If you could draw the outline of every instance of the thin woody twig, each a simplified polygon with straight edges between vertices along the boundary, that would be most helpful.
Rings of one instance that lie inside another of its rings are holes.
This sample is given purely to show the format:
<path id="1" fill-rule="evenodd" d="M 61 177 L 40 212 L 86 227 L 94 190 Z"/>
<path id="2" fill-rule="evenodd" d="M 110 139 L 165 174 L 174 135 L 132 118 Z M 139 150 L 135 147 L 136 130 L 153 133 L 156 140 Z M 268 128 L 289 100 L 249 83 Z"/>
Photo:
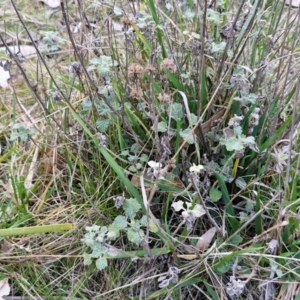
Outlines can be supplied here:
<path id="1" fill-rule="evenodd" d="M 195 183 L 193 176 L 193 174 L 191 174 L 190 178 L 193 186 L 196 191 L 200 201 L 200 203 L 204 209 L 206 213 L 206 214 L 209 219 L 219 232 L 223 237 L 224 230 L 221 228 L 219 226 L 215 220 L 212 217 L 209 212 L 209 211 L 206 206 L 203 199 L 198 187 L 197 186 Z"/>

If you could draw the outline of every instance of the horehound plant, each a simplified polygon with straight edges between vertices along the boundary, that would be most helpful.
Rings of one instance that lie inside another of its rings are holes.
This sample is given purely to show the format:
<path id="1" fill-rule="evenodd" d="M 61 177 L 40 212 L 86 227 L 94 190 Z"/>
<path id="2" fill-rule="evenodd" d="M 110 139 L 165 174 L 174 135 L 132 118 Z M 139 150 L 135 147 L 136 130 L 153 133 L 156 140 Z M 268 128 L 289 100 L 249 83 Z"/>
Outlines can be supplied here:
<path id="1" fill-rule="evenodd" d="M 9 65 L 10 82 L 5 82 L 6 90 L 0 90 L 1 102 L 0 150 L 1 226 L 6 229 L 44 225 L 74 223 L 74 229 L 64 234 L 51 233 L 1 239 L 1 276 L 9 279 L 13 295 L 41 299 L 47 297 L 71 299 L 227 299 L 264 298 L 291 299 L 299 287 L 298 203 L 299 163 L 299 110 L 297 101 L 299 94 L 298 34 L 300 18 L 297 9 L 281 1 L 171 1 L 165 2 L 150 0 L 142 3 L 122 2 L 81 1 L 75 4 L 63 0 L 55 11 L 37 2 L 29 6 L 25 1 L 4 1 L 1 17 L 5 25 L 0 34 L 6 79 Z M 127 199 L 118 210 L 115 206 L 115 200 Z"/>

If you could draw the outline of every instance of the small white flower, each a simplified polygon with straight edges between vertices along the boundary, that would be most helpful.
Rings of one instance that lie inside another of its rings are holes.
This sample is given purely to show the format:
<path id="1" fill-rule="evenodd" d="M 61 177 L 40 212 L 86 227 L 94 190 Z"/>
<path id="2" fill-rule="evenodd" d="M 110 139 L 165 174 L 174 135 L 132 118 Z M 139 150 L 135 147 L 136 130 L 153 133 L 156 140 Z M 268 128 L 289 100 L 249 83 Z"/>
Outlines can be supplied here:
<path id="1" fill-rule="evenodd" d="M 268 243 L 267 244 L 268 248 L 267 250 L 269 253 L 274 254 L 276 251 L 279 245 L 278 241 L 274 239 L 273 239 Z"/>
<path id="2" fill-rule="evenodd" d="M 197 173 L 201 173 L 199 172 L 205 168 L 203 167 L 205 166 L 201 165 L 196 166 L 194 163 L 193 166 L 190 167 L 189 171 L 192 172 Z"/>
<path id="3" fill-rule="evenodd" d="M 198 204 L 195 204 L 194 208 L 191 211 L 190 208 L 192 205 L 192 203 L 188 203 L 186 204 L 189 211 L 192 212 L 193 215 L 197 218 L 198 218 L 205 214 L 206 213 L 202 205 Z"/>
<path id="4" fill-rule="evenodd" d="M 165 173 L 165 169 L 162 168 L 162 164 L 158 162 L 153 161 L 149 161 L 148 164 L 148 165 L 150 168 L 149 170 L 148 168 L 147 174 L 159 180 L 163 180 L 164 178 L 163 174 Z"/>
<path id="5" fill-rule="evenodd" d="M 271 154 L 274 158 L 276 162 L 275 166 L 274 167 L 276 172 L 280 174 L 281 173 L 282 173 L 287 165 L 287 164 L 290 154 L 292 159 L 297 153 L 291 149 L 289 145 L 285 145 L 285 146 L 274 148 L 274 153 L 271 153 Z"/>
<path id="6" fill-rule="evenodd" d="M 180 200 L 176 202 L 172 202 L 174 203 L 171 205 L 174 209 L 175 211 L 179 211 L 185 208 L 183 206 L 184 202 Z"/>
<path id="7" fill-rule="evenodd" d="M 154 161 L 149 161 L 148 164 L 148 166 L 154 169 L 158 169 L 162 168 L 162 164 L 160 163 L 158 163 Z"/>
<path id="8" fill-rule="evenodd" d="M 227 283 L 226 291 L 227 293 L 232 299 L 237 297 L 241 295 L 243 293 L 246 283 L 246 281 L 236 280 L 235 276 L 231 276 L 230 278 L 230 282 Z"/>
<path id="9" fill-rule="evenodd" d="M 175 202 L 171 205 L 174 209 L 175 211 L 179 211 L 183 210 L 181 214 L 183 216 L 185 224 L 187 225 L 188 229 L 192 229 L 193 224 L 196 218 L 198 218 L 202 216 L 206 213 L 202 205 L 196 203 L 192 209 L 190 209 L 193 204 L 189 202 L 184 202 L 180 200 L 179 201 Z M 184 206 L 185 203 L 186 209 Z"/>

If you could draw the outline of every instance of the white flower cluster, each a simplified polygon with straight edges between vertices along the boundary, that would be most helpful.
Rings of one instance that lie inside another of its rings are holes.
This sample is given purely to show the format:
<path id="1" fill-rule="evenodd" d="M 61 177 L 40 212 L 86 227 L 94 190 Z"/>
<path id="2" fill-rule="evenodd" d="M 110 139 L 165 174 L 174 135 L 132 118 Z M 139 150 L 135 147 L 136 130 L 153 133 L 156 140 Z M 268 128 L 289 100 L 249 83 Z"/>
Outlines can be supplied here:
<path id="1" fill-rule="evenodd" d="M 172 266 L 173 267 L 170 267 L 167 274 L 158 278 L 158 282 L 160 282 L 159 287 L 159 288 L 163 288 L 168 286 L 171 283 L 177 283 L 178 281 L 178 274 L 180 274 L 180 270 L 176 267 Z"/>
<path id="2" fill-rule="evenodd" d="M 234 298 L 238 297 L 243 293 L 246 283 L 246 281 L 236 280 L 235 276 L 231 276 L 230 278 L 230 282 L 227 283 L 226 291 L 229 297 Z"/>

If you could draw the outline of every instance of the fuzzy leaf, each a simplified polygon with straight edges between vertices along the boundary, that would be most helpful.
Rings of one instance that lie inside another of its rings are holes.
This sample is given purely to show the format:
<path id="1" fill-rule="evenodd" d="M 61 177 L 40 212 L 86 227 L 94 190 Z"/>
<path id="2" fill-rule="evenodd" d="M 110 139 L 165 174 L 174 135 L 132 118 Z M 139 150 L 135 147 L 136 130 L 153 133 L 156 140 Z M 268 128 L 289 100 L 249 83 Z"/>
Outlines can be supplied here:
<path id="1" fill-rule="evenodd" d="M 186 204 L 187 208 L 187 212 L 188 211 L 194 215 L 194 217 L 198 218 L 206 214 L 206 212 L 203 207 L 203 206 L 199 204 L 195 204 L 193 208 L 191 209 L 189 208 L 191 208 L 193 204 L 188 202 Z M 184 215 L 184 213 L 181 214 Z"/>
<path id="2" fill-rule="evenodd" d="M 184 18 L 188 19 L 192 19 L 195 15 L 195 12 L 191 10 L 188 8 L 188 9 L 183 11 L 183 14 Z"/>
<path id="3" fill-rule="evenodd" d="M 157 128 L 158 132 L 166 132 L 168 127 L 166 122 L 164 121 L 162 121 L 157 124 Z"/>
<path id="4" fill-rule="evenodd" d="M 175 120 L 179 120 L 182 119 L 183 115 L 183 109 L 182 104 L 178 103 L 174 103 L 170 105 L 169 110 L 168 112 L 170 117 Z"/>
<path id="5" fill-rule="evenodd" d="M 191 112 L 190 118 L 191 116 L 191 125 L 195 125 L 197 123 L 198 119 L 197 115 L 196 115 L 192 113 Z"/>
<path id="6" fill-rule="evenodd" d="M 234 263 L 234 262 L 231 258 L 230 260 L 225 262 L 222 264 L 217 266 L 216 269 L 217 274 L 219 274 L 219 275 L 227 273 L 230 269 L 231 270 Z"/>
<path id="7" fill-rule="evenodd" d="M 151 218 L 149 222 L 149 227 L 150 231 L 154 233 L 158 232 L 158 230 L 159 230 L 157 226 Z"/>
<path id="8" fill-rule="evenodd" d="M 162 168 L 162 164 L 158 162 L 156 162 L 152 160 L 148 162 L 148 166 L 151 168 L 155 169 L 159 169 Z"/>
<path id="9" fill-rule="evenodd" d="M 243 137 L 242 140 L 243 144 L 244 144 L 248 146 L 252 144 L 256 144 L 255 140 L 253 136 L 249 136 L 247 137 Z"/>
<path id="10" fill-rule="evenodd" d="M 207 9 L 207 20 L 210 21 L 211 21 L 217 25 L 220 24 L 221 20 L 220 19 L 220 13 L 219 13 L 216 11 L 212 9 Z"/>
<path id="11" fill-rule="evenodd" d="M 111 240 L 113 240 L 117 239 L 120 235 L 120 231 L 119 227 L 117 227 L 113 222 L 108 228 L 109 230 L 107 234 L 107 238 Z"/>
<path id="12" fill-rule="evenodd" d="M 112 117 L 112 112 L 111 110 L 104 101 L 95 101 L 95 105 L 97 109 L 98 114 L 101 116 L 107 116 L 109 114 L 110 117 Z"/>
<path id="13" fill-rule="evenodd" d="M 83 255 L 84 261 L 84 265 L 88 265 L 87 266 L 91 264 L 92 262 L 92 255 L 87 253 L 84 253 Z"/>
<path id="14" fill-rule="evenodd" d="M 243 240 L 243 238 L 239 235 L 235 235 L 228 243 L 232 244 L 233 245 L 239 245 Z"/>
<path id="15" fill-rule="evenodd" d="M 92 107 L 92 101 L 91 103 L 90 99 L 86 99 L 82 102 L 81 107 L 82 105 L 82 111 L 84 114 L 89 113 Z"/>
<path id="16" fill-rule="evenodd" d="M 188 138 L 187 142 L 190 144 L 193 144 L 194 142 L 194 138 L 192 133 L 190 136 L 189 135 L 190 133 L 192 131 L 188 128 L 185 129 L 181 131 L 180 132 L 180 136 L 185 140 L 188 136 L 190 137 Z"/>
<path id="17" fill-rule="evenodd" d="M 85 234 L 84 237 L 84 243 L 89 247 L 90 247 L 94 244 L 95 240 L 95 235 L 97 234 L 93 232 L 89 232 Z"/>
<path id="18" fill-rule="evenodd" d="M 148 224 L 148 219 L 146 215 L 143 215 L 141 219 L 140 218 L 140 222 L 141 226 L 147 226 Z"/>
<path id="19" fill-rule="evenodd" d="M 103 257 L 99 257 L 96 261 L 96 266 L 98 270 L 102 270 L 106 268 L 108 264 L 107 263 L 107 259 Z"/>
<path id="20" fill-rule="evenodd" d="M 132 228 L 129 228 L 127 234 L 128 240 L 133 243 L 138 245 L 139 244 L 141 243 L 143 236 L 144 238 L 144 233 L 141 229 L 139 230 L 138 231 Z"/>
<path id="21" fill-rule="evenodd" d="M 239 176 L 235 182 L 236 186 L 240 188 L 242 190 L 244 190 L 247 186 L 247 184 L 245 180 L 243 179 L 245 178 L 240 177 Z"/>
<path id="22" fill-rule="evenodd" d="M 127 150 L 123 150 L 121 153 L 121 155 L 126 157 L 127 156 L 129 155 L 129 151 Z"/>
<path id="23" fill-rule="evenodd" d="M 212 53 L 217 53 L 222 52 L 225 48 L 226 44 L 224 41 L 220 43 L 216 43 L 212 42 Z"/>
<path id="24" fill-rule="evenodd" d="M 140 149 L 140 145 L 139 145 L 136 143 L 132 144 L 132 145 L 130 149 L 131 152 L 135 154 L 139 153 Z"/>
<path id="25" fill-rule="evenodd" d="M 134 173 L 138 171 L 137 170 L 135 166 L 131 166 L 127 169 L 130 171 Z"/>
<path id="26" fill-rule="evenodd" d="M 95 244 L 94 244 L 92 248 L 93 250 L 91 256 L 94 257 L 100 257 L 104 254 L 108 252 L 108 248 L 107 247 L 102 245 L 99 243 Z"/>
<path id="27" fill-rule="evenodd" d="M 225 144 L 227 151 L 240 151 L 244 149 L 243 143 L 235 137 L 233 137 L 229 139 L 224 142 L 224 143 L 220 141 L 221 144 Z"/>
<path id="28" fill-rule="evenodd" d="M 240 223 L 245 223 L 248 219 L 249 218 L 247 213 L 243 212 L 239 212 L 239 217 Z"/>
<path id="29" fill-rule="evenodd" d="M 136 215 L 136 214 L 141 208 L 141 206 L 136 199 L 132 198 L 128 199 L 127 198 L 124 202 L 123 207 L 124 210 L 126 215 L 131 219 L 133 219 Z"/>
<path id="30" fill-rule="evenodd" d="M 109 126 L 110 122 L 110 120 L 108 119 L 98 119 L 96 122 L 96 128 L 101 132 L 106 132 Z"/>
<path id="31" fill-rule="evenodd" d="M 216 202 L 220 200 L 222 196 L 221 190 L 220 192 L 218 189 L 217 189 L 213 187 L 212 187 L 209 192 L 209 195 L 211 199 L 211 201 Z"/>
<path id="32" fill-rule="evenodd" d="M 143 168 L 143 165 L 140 163 L 136 163 L 135 167 L 136 167 L 137 170 L 141 170 L 139 169 Z"/>
<path id="33" fill-rule="evenodd" d="M 150 159 L 149 158 L 147 154 L 142 154 L 140 158 L 139 157 L 140 162 L 146 162 Z"/>
<path id="34" fill-rule="evenodd" d="M 254 206 L 252 202 L 250 201 L 252 200 L 247 200 L 246 203 L 245 208 L 247 212 L 253 212 L 254 210 Z"/>
<path id="35" fill-rule="evenodd" d="M 127 219 L 123 216 L 117 216 L 114 221 L 113 223 L 117 228 L 122 229 L 123 229 L 127 227 Z"/>

